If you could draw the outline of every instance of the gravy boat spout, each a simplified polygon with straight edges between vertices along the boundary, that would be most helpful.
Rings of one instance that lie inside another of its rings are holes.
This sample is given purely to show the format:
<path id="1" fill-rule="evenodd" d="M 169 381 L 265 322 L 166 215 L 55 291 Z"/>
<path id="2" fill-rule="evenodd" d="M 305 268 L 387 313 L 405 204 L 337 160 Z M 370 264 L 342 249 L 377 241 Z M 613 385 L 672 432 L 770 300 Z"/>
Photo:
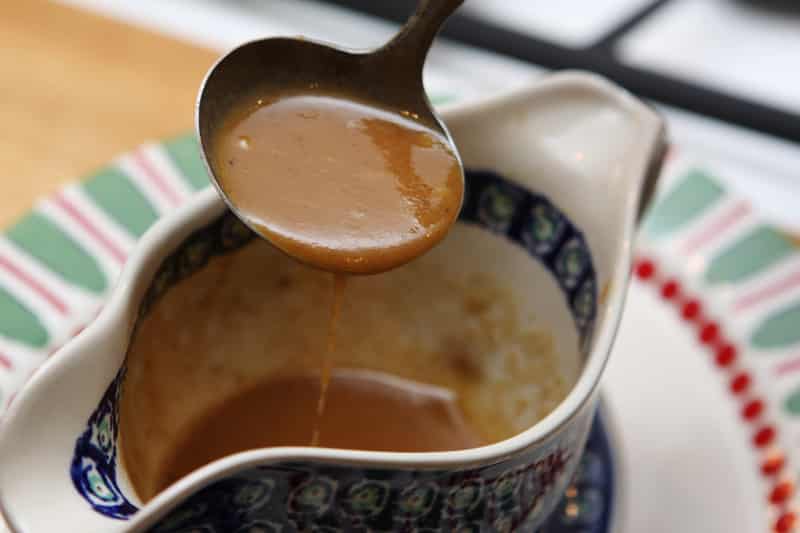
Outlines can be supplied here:
<path id="1" fill-rule="evenodd" d="M 611 83 L 591 74 L 568 72 L 547 77 L 515 92 L 443 109 L 441 113 L 462 155 L 466 174 L 466 195 L 459 222 L 446 239 L 424 258 L 455 276 L 477 271 L 507 283 L 523 311 L 536 317 L 538 326 L 549 333 L 559 358 L 556 370 L 572 386 L 554 409 L 513 437 L 486 446 L 455 452 L 395 453 L 303 447 L 259 449 L 225 457 L 188 474 L 145 503 L 135 494 L 120 445 L 120 397 L 126 393 L 126 353 L 138 326 L 171 291 L 192 280 L 217 261 L 258 246 L 269 247 L 228 211 L 215 190 L 208 188 L 156 224 L 140 241 L 103 312 L 86 330 L 43 365 L 19 393 L 0 424 L 0 508 L 14 531 L 22 533 L 81 532 L 221 532 L 391 530 L 535 530 L 552 514 L 579 463 L 598 402 L 598 384 L 612 347 L 627 290 L 636 226 L 659 173 L 666 146 L 663 122 L 654 111 Z M 208 387 L 195 389 L 189 397 L 166 389 L 156 391 L 170 402 L 182 402 L 198 409 L 213 405 L 216 391 Z M 195 365 L 212 364 L 196 353 Z M 176 383 L 174 391 L 185 390 L 185 384 Z"/>

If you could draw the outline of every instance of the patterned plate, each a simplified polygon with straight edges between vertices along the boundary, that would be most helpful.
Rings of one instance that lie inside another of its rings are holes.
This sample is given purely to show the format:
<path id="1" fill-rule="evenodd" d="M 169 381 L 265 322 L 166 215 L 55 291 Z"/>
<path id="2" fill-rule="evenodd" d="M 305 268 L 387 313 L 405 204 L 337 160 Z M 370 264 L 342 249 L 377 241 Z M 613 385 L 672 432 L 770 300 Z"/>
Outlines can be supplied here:
<path id="1" fill-rule="evenodd" d="M 186 136 L 159 144 L 145 145 L 83 181 L 67 187 L 52 197 L 39 202 L 35 208 L 0 236 L 0 349 L 0 404 L 4 410 L 16 391 L 44 359 L 53 353 L 94 318 L 114 285 L 114 281 L 139 236 L 162 215 L 179 206 L 195 192 L 207 186 L 206 172 L 193 136 Z M 614 473 L 609 439 L 599 417 L 592 430 L 586 454 L 573 484 L 567 492 L 557 512 L 543 530 L 547 533 L 605 533 L 609 530 L 614 492 Z"/>
<path id="2" fill-rule="evenodd" d="M 662 194 L 643 231 L 636 274 L 640 282 L 633 285 L 606 385 L 607 405 L 620 420 L 621 468 L 614 488 L 608 447 L 599 428 L 589 450 L 598 459 L 587 467 L 547 531 L 607 531 L 612 488 L 622 489 L 618 530 L 634 533 L 646 526 L 652 532 L 701 531 L 794 531 L 797 480 L 793 454 L 800 434 L 800 363 L 797 358 L 800 341 L 800 258 L 797 239 L 765 223 L 749 204 L 728 190 L 724 180 L 675 156 L 664 176 Z M 206 183 L 193 137 L 187 136 L 162 143 L 145 145 L 97 173 L 41 202 L 0 237 L 0 402 L 4 407 L 36 367 L 95 316 L 138 237 L 161 215 L 175 208 Z M 645 365 L 638 356 L 644 349 L 650 357 Z M 727 506 L 727 512 L 708 512 Z M 670 505 L 659 505 L 667 497 Z"/>
<path id="3" fill-rule="evenodd" d="M 607 399 L 621 423 L 623 486 L 632 495 L 622 521 L 622 531 L 787 532 L 796 530 L 797 445 L 800 433 L 800 241 L 766 221 L 745 198 L 736 193 L 721 167 L 686 158 L 676 149 L 664 172 L 660 195 L 641 232 L 635 277 L 606 383 Z M 656 491 L 658 498 L 640 495 Z"/>
<path id="4" fill-rule="evenodd" d="M 797 239 L 763 221 L 758 212 L 728 187 L 724 172 L 706 164 L 693 165 L 676 152 L 664 175 L 661 195 L 642 232 L 640 257 L 617 344 L 604 388 L 609 410 L 619 421 L 620 463 L 615 475 L 615 526 L 622 533 L 726 532 L 795 531 L 797 496 L 796 451 L 800 433 L 800 257 Z M 5 406 L 39 364 L 95 317 L 138 237 L 162 214 L 170 212 L 207 183 L 193 137 L 185 136 L 159 144 L 148 144 L 120 158 L 108 167 L 42 201 L 0 237 L 0 405 Z M 587 482 L 597 491 L 572 491 L 551 531 L 605 531 L 611 502 L 612 472 L 607 452 L 600 453 L 600 466 L 586 469 L 606 473 Z M 604 498 L 599 519 L 570 523 L 577 516 L 596 516 L 595 505 Z"/>

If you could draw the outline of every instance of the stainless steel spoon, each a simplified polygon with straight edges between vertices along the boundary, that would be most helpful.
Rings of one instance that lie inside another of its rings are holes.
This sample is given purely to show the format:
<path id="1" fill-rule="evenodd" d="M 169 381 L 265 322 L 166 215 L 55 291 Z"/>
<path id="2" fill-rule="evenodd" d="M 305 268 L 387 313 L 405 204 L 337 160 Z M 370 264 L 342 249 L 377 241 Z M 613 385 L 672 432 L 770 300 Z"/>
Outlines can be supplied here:
<path id="1" fill-rule="evenodd" d="M 420 0 L 416 11 L 393 39 L 380 48 L 366 52 L 346 50 L 300 38 L 271 38 L 249 42 L 235 49 L 220 59 L 211 69 L 201 87 L 196 108 L 196 125 L 204 159 L 213 183 L 233 212 L 245 223 L 251 225 L 249 219 L 225 193 L 218 180 L 220 173 L 214 159 L 216 134 L 228 112 L 238 103 L 256 94 L 306 88 L 350 95 L 360 100 L 374 103 L 382 108 L 397 110 L 443 137 L 461 165 L 460 158 L 448 131 L 431 106 L 423 87 L 423 68 L 428 51 L 444 22 L 465 0 Z"/>

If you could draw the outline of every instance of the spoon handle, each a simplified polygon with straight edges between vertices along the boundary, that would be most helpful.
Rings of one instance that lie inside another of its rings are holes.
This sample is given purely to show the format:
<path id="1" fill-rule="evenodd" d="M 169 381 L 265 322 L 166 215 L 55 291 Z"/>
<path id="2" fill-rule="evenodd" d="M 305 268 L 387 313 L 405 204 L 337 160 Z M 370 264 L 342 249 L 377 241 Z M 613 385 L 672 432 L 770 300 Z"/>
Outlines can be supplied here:
<path id="1" fill-rule="evenodd" d="M 378 51 L 379 55 L 393 62 L 404 62 L 403 67 L 417 71 L 421 82 L 422 71 L 428 51 L 440 29 L 446 20 L 457 8 L 463 4 L 465 0 L 419 0 L 416 11 L 400 30 L 396 36 Z"/>

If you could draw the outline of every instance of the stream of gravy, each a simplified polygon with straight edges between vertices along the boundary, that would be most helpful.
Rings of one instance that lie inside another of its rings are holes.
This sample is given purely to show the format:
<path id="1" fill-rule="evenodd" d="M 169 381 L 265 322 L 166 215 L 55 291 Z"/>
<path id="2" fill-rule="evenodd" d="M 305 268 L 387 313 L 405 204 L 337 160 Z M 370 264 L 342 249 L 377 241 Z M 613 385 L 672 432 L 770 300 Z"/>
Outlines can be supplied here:
<path id="1" fill-rule="evenodd" d="M 331 309 L 328 326 L 328 333 L 326 349 L 326 353 L 323 361 L 320 379 L 320 391 L 317 406 L 317 417 L 312 431 L 311 446 L 318 446 L 320 438 L 320 425 L 325 413 L 328 392 L 330 383 L 332 367 L 332 359 L 335 353 L 338 323 L 341 312 L 341 308 L 348 277 L 342 274 L 333 274 L 333 293 Z"/>

